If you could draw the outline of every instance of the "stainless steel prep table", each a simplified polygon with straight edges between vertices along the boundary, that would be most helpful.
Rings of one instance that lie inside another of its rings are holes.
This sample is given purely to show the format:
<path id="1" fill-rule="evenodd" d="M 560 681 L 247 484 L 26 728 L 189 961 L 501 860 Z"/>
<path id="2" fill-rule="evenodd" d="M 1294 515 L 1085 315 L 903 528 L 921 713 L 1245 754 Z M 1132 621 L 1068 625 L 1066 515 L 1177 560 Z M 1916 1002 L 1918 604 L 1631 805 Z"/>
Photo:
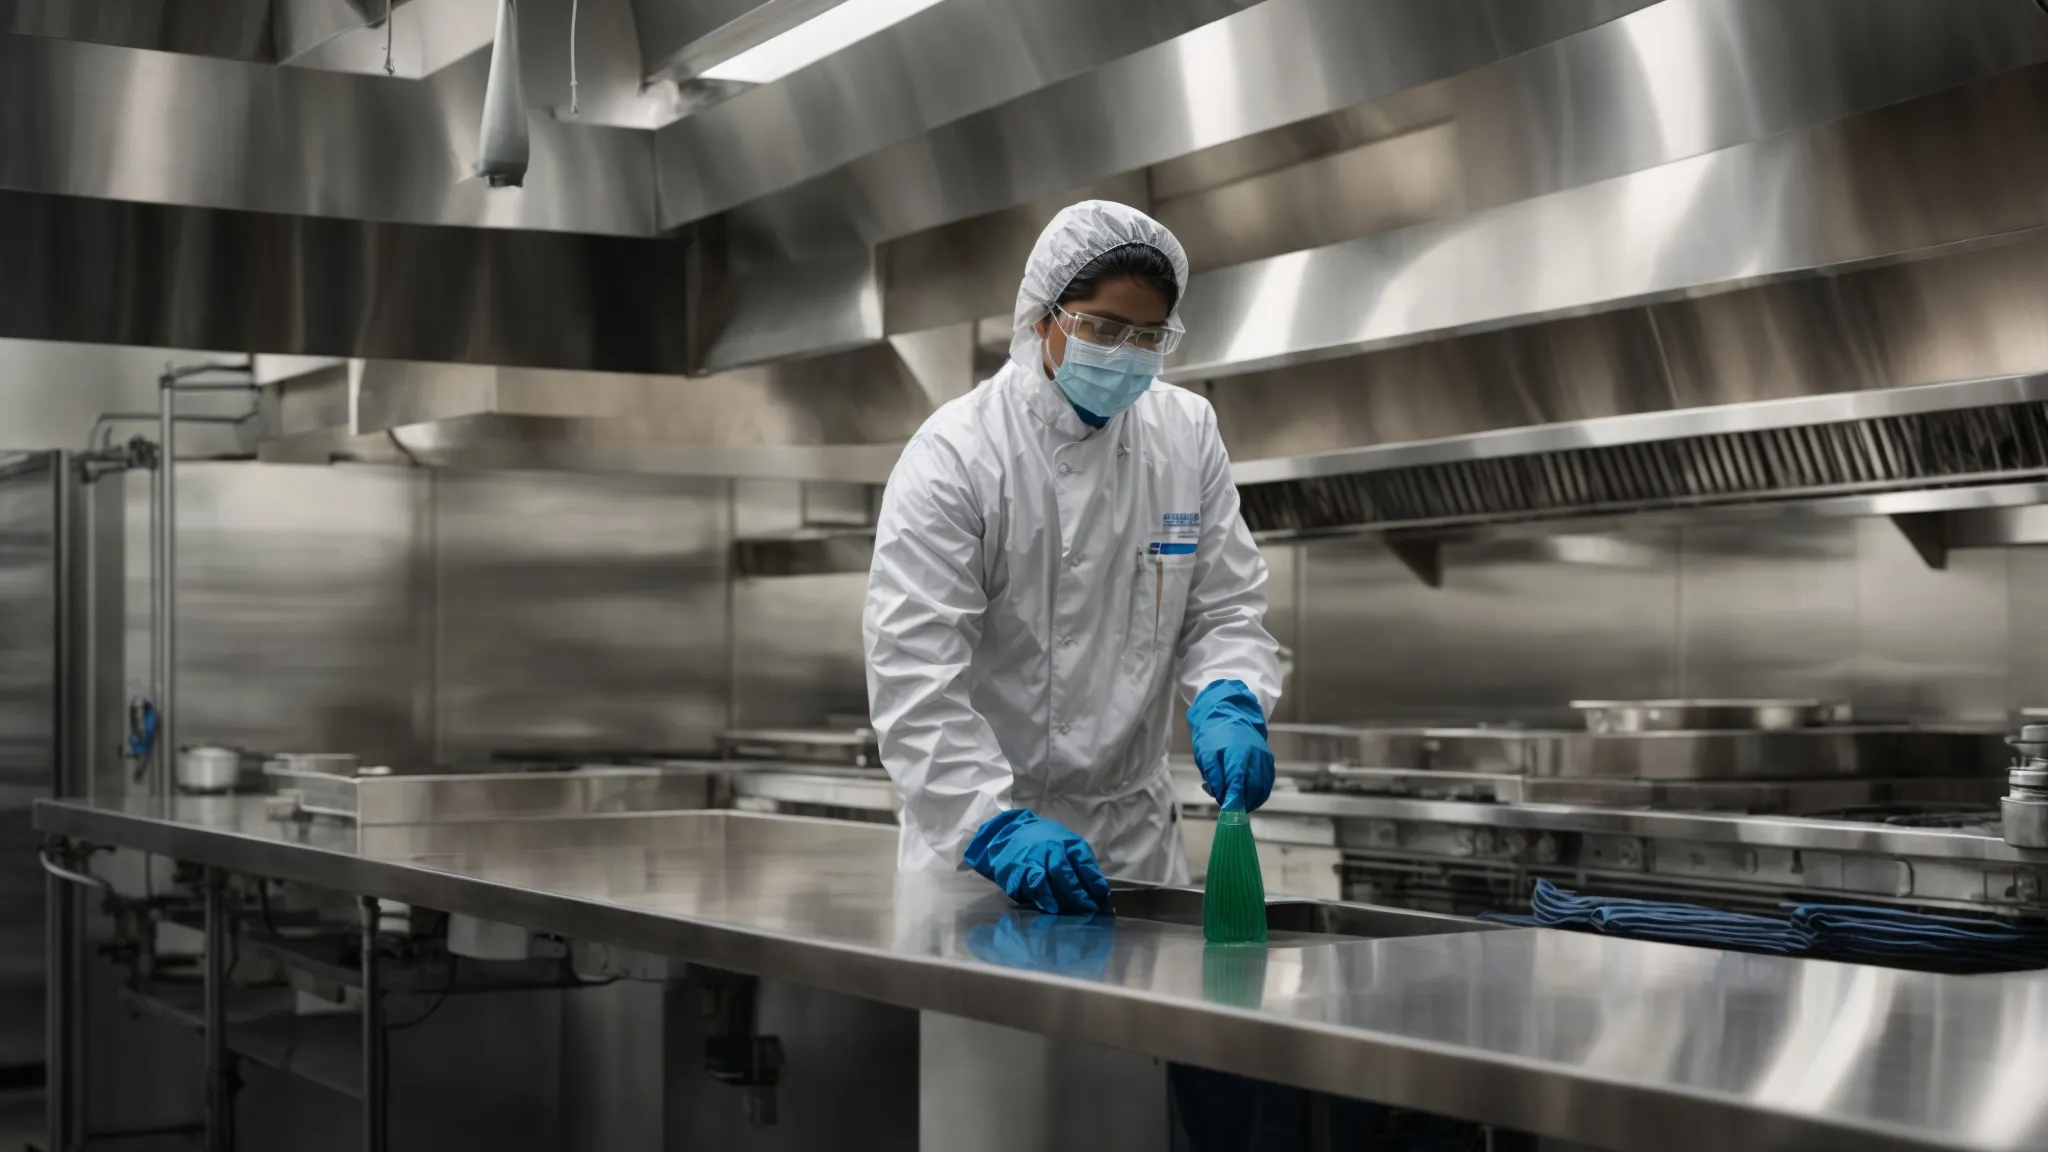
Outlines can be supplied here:
<path id="1" fill-rule="evenodd" d="M 891 828 L 710 811 L 367 828 L 267 821 L 261 798 L 181 798 L 108 805 L 42 800 L 35 821 L 45 833 L 432 907 L 770 976 L 855 995 L 1621 1149 L 1818 1147 L 1998 1149 L 2048 1147 L 2048 1099 L 2037 1088 L 2048 1050 L 2048 977 L 1959 978 L 1531 930 L 1474 931 L 1375 939 L 1291 936 L 1247 965 L 1242 951 L 1206 949 L 1198 928 L 1141 919 L 1038 921 L 970 875 L 896 875 Z"/>

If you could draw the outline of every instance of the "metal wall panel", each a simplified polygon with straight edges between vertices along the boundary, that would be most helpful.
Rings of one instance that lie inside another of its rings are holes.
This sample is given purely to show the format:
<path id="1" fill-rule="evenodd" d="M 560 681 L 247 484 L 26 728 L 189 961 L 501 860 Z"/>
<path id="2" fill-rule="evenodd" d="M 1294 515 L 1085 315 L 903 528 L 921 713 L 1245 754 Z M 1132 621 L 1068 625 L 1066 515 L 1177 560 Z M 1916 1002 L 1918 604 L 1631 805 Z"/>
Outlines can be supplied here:
<path id="1" fill-rule="evenodd" d="M 184 744 L 222 743 L 260 750 L 347 750 L 373 761 L 416 765 L 431 756 L 423 665 L 431 617 L 421 593 L 428 489 L 424 472 L 372 467 L 288 467 L 210 462 L 181 464 L 178 477 L 179 735 Z M 149 672 L 149 478 L 130 474 L 127 535 L 129 632 L 125 661 L 131 693 L 146 692 Z"/>
<path id="2" fill-rule="evenodd" d="M 1995 721 L 2005 718 L 2011 703 L 2007 690 L 2010 642 L 2006 556 L 1999 549 L 1951 551 L 1945 571 L 1930 571 L 1893 523 L 1882 519 L 1856 520 L 1858 633 L 1855 704 L 1871 714 Z"/>
<path id="3" fill-rule="evenodd" d="M 1682 559 L 1673 593 L 1680 620 L 1680 694 L 1692 697 L 1782 696 L 1848 700 L 1854 692 L 1858 639 L 1858 527 L 1854 520 L 1686 526 L 1681 532 Z"/>
<path id="4" fill-rule="evenodd" d="M 50 794 L 58 752 L 56 676 L 59 591 L 57 456 L 0 458 L 0 1069 L 39 1064 L 43 1046 L 45 884 L 33 857 L 38 841 L 28 822 L 32 799 Z"/>
<path id="5" fill-rule="evenodd" d="M 1929 570 L 1889 520 L 1877 519 L 1689 526 L 1677 529 L 1466 542 L 1444 548 L 1444 588 L 1427 589 L 1375 542 L 1332 540 L 1292 546 L 1305 566 L 1297 627 L 1302 637 L 1298 720 L 1339 721 L 1366 716 L 1499 718 L 1553 712 L 1579 697 L 1714 696 L 1805 696 L 1852 701 L 1860 715 L 1881 719 L 2001 723 L 2014 708 L 2048 701 L 2048 550 L 2021 548 L 1953 550 L 1946 571 Z"/>
<path id="6" fill-rule="evenodd" d="M 2014 708 L 2048 708 L 2048 547 L 2017 547 L 2002 550 L 2007 562 L 2009 646 L 2008 651 L 2008 699 Z"/>
<path id="7" fill-rule="evenodd" d="M 0 813 L 26 808 L 34 795 L 47 795 L 54 769 L 56 700 L 55 687 L 58 588 L 56 456 L 8 456 L 0 452 Z"/>
<path id="8" fill-rule="evenodd" d="M 526 473 L 444 472 L 434 478 L 439 603 L 438 742 L 442 760 L 458 760 L 506 750 L 707 750 L 725 723 L 726 573 L 730 536 L 725 482 L 683 478 Z"/>
<path id="9" fill-rule="evenodd" d="M 1363 718 L 1503 718 L 1533 707 L 1553 711 L 1575 697 L 1639 698 L 1674 694 L 1678 688 L 1676 581 L 1679 551 L 1675 532 L 1662 531 L 1605 538 L 1476 541 L 1445 547 L 1443 588 L 1427 588 L 1382 546 L 1369 540 L 1335 540 L 1300 546 L 1306 570 L 1300 629 L 1301 720 L 1336 721 Z"/>
<path id="10" fill-rule="evenodd" d="M 736 579 L 733 586 L 732 621 L 736 640 L 733 661 L 733 716 L 735 726 L 817 726 L 834 716 L 867 716 L 868 704 L 860 621 L 867 580 L 865 572 L 827 575 Z"/>

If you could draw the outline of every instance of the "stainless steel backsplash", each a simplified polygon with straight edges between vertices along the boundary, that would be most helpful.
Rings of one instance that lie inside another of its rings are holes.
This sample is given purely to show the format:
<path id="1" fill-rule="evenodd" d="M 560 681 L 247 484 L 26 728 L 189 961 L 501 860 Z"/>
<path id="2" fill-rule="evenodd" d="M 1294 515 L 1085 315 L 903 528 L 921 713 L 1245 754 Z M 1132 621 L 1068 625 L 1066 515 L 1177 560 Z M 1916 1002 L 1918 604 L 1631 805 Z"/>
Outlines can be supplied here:
<path id="1" fill-rule="evenodd" d="M 182 465 L 179 476 L 181 737 L 264 749 L 342 749 L 392 763 L 450 762 L 518 750 L 707 749 L 726 722 L 728 499 L 724 481 L 594 475 L 448 472 L 368 466 L 303 467 L 210 462 Z M 134 476 L 129 490 L 129 634 L 126 658 L 132 692 L 145 689 L 148 654 L 148 481 Z"/>
<path id="2" fill-rule="evenodd" d="M 340 747 L 392 762 L 456 761 L 502 751 L 701 747 L 726 724 L 807 725 L 866 710 L 859 627 L 864 575 L 732 578 L 727 565 L 732 535 L 789 526 L 798 485 L 674 478 L 195 463 L 181 473 L 181 673 L 187 738 L 269 748 Z M 1889 520 L 1642 527 L 1590 534 L 1473 539 L 1444 547 L 1444 587 L 1431 590 L 1369 537 L 1272 546 L 1271 627 L 1297 658 L 1282 719 L 1540 716 L 1575 698 L 1680 695 L 1805 695 L 1850 699 L 1868 716 L 1997 722 L 2015 707 L 2048 703 L 2048 549 L 1956 550 L 1946 571 L 1929 571 Z M 147 659 L 146 481 L 130 480 L 130 683 L 139 690 Z"/>
<path id="3" fill-rule="evenodd" d="M 1427 588 L 1379 544 L 1359 538 L 1294 545 L 1303 570 L 1298 625 L 1302 639 L 1294 688 L 1298 718 L 1325 721 L 1375 717 L 1490 717 L 1547 712 L 1574 698 L 1792 695 L 1851 700 L 1862 714 L 1905 719 L 1999 721 L 2013 708 L 2048 701 L 2048 656 L 2035 651 L 2048 636 L 2048 551 L 2014 547 L 1953 553 L 1946 571 L 1929 571 L 1889 520 L 1699 525 L 1582 535 L 1476 540 L 1445 547 L 1443 588 Z"/>

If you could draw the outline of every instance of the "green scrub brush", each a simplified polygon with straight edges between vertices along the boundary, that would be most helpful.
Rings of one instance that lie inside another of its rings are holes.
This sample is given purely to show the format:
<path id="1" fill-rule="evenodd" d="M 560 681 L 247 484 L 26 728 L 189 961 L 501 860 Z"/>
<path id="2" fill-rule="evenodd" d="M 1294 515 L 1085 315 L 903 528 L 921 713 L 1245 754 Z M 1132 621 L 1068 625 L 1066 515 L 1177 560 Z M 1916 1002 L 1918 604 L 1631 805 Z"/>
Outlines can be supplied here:
<path id="1" fill-rule="evenodd" d="M 1207 871 L 1203 907 L 1204 939 L 1213 944 L 1265 943 L 1268 935 L 1263 879 L 1247 812 L 1227 808 L 1219 813 Z"/>

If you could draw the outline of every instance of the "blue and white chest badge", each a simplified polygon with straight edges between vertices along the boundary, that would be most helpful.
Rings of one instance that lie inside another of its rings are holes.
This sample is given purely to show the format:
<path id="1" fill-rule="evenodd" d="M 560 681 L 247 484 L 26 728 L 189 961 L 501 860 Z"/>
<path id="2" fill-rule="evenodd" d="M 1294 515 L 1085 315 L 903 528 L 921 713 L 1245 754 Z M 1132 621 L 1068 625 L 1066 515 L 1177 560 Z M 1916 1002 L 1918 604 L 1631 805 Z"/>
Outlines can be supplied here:
<path id="1" fill-rule="evenodd" d="M 1197 512 L 1171 512 L 1161 515 L 1158 538 L 1148 544 L 1147 553 L 1153 555 L 1190 555 L 1195 553 L 1201 536 L 1201 514 Z"/>

